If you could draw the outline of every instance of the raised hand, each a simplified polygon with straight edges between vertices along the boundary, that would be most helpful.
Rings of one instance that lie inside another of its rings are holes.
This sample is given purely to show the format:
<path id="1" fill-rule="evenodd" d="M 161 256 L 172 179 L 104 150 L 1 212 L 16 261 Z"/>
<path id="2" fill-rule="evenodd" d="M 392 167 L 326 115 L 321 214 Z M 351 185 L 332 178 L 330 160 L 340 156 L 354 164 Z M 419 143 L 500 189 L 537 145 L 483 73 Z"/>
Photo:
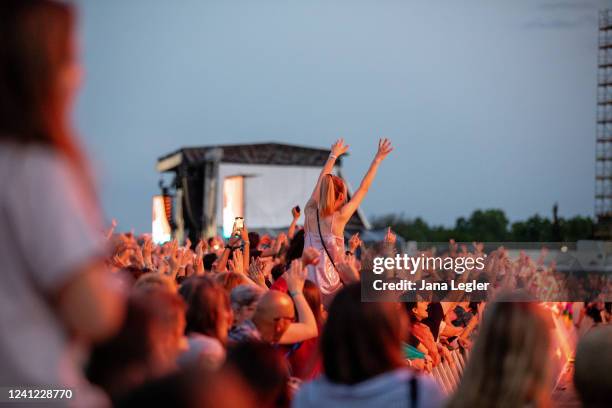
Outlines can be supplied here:
<path id="1" fill-rule="evenodd" d="M 377 152 L 375 156 L 375 160 L 379 160 L 380 161 L 384 160 L 387 156 L 393 149 L 391 145 L 391 143 L 388 139 L 384 138 L 379 140 L 378 148 Z"/>
<path id="2" fill-rule="evenodd" d="M 196 246 L 196 251 L 194 259 L 194 264 L 195 274 L 198 275 L 203 275 L 204 273 L 203 259 L 204 251 L 204 244 L 205 246 L 204 240 L 200 239 L 197 245 Z"/>
<path id="3" fill-rule="evenodd" d="M 290 267 L 284 274 L 284 278 L 287 283 L 288 291 L 296 293 L 301 293 L 307 276 L 307 270 L 302 265 L 301 260 L 296 259 L 291 262 Z"/>
<path id="4" fill-rule="evenodd" d="M 297 219 L 300 217 L 300 213 L 301 212 L 297 211 L 296 207 L 293 207 L 291 211 L 293 219 Z"/>
<path id="5" fill-rule="evenodd" d="M 145 262 L 141 248 L 137 245 L 133 247 L 133 252 L 130 258 L 132 265 L 137 266 L 137 267 L 142 269 L 146 266 Z"/>
<path id="6" fill-rule="evenodd" d="M 319 262 L 320 258 L 320 252 L 316 249 L 313 247 L 308 247 L 303 250 L 302 257 L 302 262 L 304 266 L 311 265 L 315 265 Z"/>
<path id="7" fill-rule="evenodd" d="M 395 234 L 392 232 L 390 227 L 388 227 L 384 240 L 385 245 L 386 244 L 395 245 L 396 241 L 396 234 Z"/>
<path id="8" fill-rule="evenodd" d="M 261 267 L 261 270 L 265 278 L 272 280 L 272 276 L 271 272 L 274 266 L 275 266 L 275 262 L 270 258 L 259 258 L 257 262 L 259 262 Z"/>
<path id="9" fill-rule="evenodd" d="M 357 232 L 350 238 L 349 243 L 349 248 L 350 252 L 354 253 L 361 243 L 361 241 L 359 237 L 359 232 Z"/>
<path id="10" fill-rule="evenodd" d="M 202 258 L 204 254 L 206 244 L 204 240 L 200 239 L 195 249 L 196 255 L 198 258 Z"/>
<path id="11" fill-rule="evenodd" d="M 238 250 L 235 250 L 232 255 L 232 260 L 229 261 L 230 267 L 230 271 L 243 274 L 245 273 L 244 269 L 243 256 L 242 251 Z"/>
<path id="12" fill-rule="evenodd" d="M 348 151 L 349 146 L 344 144 L 344 139 L 340 137 L 331 147 L 331 154 L 335 156 L 337 158 Z"/>
<path id="13" fill-rule="evenodd" d="M 266 288 L 265 277 L 262 269 L 263 265 L 253 258 L 249 267 L 248 275 L 250 279 L 258 285 L 262 287 Z"/>
<path id="14" fill-rule="evenodd" d="M 142 250 L 142 255 L 145 267 L 152 269 L 153 265 L 152 256 L 152 254 L 154 250 L 154 245 L 150 238 L 146 237 L 143 243 Z"/>

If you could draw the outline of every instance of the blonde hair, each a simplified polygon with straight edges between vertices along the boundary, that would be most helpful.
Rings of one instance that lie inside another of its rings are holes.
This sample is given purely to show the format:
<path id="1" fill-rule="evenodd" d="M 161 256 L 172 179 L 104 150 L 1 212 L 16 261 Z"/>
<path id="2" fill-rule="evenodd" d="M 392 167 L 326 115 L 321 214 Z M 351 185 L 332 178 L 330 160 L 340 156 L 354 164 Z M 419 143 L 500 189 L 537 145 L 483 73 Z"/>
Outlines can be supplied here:
<path id="1" fill-rule="evenodd" d="M 448 404 L 448 408 L 487 407 L 520 407 L 529 405 L 538 408 L 550 406 L 549 395 L 551 383 L 549 379 L 550 343 L 549 322 L 537 304 L 524 302 L 497 302 L 490 305 L 486 311 L 483 325 L 473 349 L 461 382 Z"/>
<path id="2" fill-rule="evenodd" d="M 344 181 L 339 177 L 330 174 L 326 174 L 321 181 L 320 190 L 319 203 L 318 207 L 321 217 L 325 217 L 334 213 L 336 204 L 339 199 L 346 201 L 347 195 L 346 191 L 347 191 Z"/>

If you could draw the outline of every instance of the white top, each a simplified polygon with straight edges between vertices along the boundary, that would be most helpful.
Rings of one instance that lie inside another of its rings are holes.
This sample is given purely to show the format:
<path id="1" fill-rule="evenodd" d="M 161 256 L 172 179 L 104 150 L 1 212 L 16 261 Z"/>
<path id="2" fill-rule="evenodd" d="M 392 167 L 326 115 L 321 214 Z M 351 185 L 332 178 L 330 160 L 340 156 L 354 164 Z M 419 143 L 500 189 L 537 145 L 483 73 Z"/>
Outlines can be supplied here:
<path id="1" fill-rule="evenodd" d="M 92 218 L 91 208 L 86 205 L 71 167 L 59 154 L 40 146 L 23 147 L 0 141 L 0 367 L 0 386 L 39 385 L 77 387 L 84 382 L 80 370 L 76 367 L 65 332 L 49 302 L 49 297 L 70 280 L 77 268 L 102 255 L 104 250 L 101 230 Z"/>
<path id="2" fill-rule="evenodd" d="M 305 208 L 305 226 L 304 249 L 312 247 L 318 250 L 320 254 L 319 262 L 315 265 L 308 265 L 308 279 L 314 282 L 320 288 L 323 304 L 328 307 L 336 293 L 343 287 L 340 277 L 329 256 L 330 254 L 336 265 L 343 260 L 344 252 L 344 237 L 333 234 L 334 217 L 335 213 L 330 216 L 320 218 L 321 235 L 317 224 L 317 203 L 313 200 L 309 200 Z M 321 236 L 324 238 L 322 243 Z M 323 245 L 327 248 L 327 252 Z"/>
<path id="3" fill-rule="evenodd" d="M 353 385 L 334 384 L 327 380 L 324 376 L 303 385 L 296 395 L 292 403 L 292 408 L 331 408 L 335 407 L 362 408 L 380 407 L 389 408 L 437 408 L 443 406 L 443 396 L 434 381 L 430 378 L 416 374 L 405 368 L 401 368 L 377 376 L 357 384 Z M 409 381 L 415 375 L 417 379 L 417 402 L 416 407 L 410 407 L 410 394 Z"/>

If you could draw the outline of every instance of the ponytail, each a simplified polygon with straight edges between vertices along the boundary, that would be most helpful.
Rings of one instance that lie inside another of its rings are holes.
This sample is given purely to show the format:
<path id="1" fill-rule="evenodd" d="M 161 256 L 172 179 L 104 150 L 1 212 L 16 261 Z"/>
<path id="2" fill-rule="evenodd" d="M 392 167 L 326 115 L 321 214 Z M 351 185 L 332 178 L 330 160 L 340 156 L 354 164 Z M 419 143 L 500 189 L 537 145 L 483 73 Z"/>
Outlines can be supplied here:
<path id="1" fill-rule="evenodd" d="M 336 202 L 345 191 L 344 183 L 341 178 L 334 176 L 331 174 L 326 174 L 321 181 L 320 190 L 319 203 L 318 207 L 321 217 L 331 216 L 334 211 Z"/>

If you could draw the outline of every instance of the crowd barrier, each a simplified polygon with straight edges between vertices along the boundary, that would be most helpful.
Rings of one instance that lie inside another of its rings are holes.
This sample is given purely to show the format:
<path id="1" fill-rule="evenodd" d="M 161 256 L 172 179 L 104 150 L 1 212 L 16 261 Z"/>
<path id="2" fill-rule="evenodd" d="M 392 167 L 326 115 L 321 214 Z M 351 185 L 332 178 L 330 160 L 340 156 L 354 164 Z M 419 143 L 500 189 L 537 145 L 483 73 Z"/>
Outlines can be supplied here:
<path id="1" fill-rule="evenodd" d="M 553 389 L 573 359 L 578 338 L 591 328 L 592 322 L 588 319 L 584 319 L 579 330 L 576 329 L 572 321 L 566 316 L 561 314 L 553 308 L 548 308 L 552 322 L 551 363 L 552 376 L 551 377 L 554 382 L 550 387 Z M 451 395 L 459 384 L 469 358 L 470 351 L 466 349 L 458 348 L 450 351 L 450 361 L 443 361 L 435 367 L 429 375 L 433 378 L 445 395 Z M 574 316 L 579 311 L 580 305 L 575 304 Z"/>

